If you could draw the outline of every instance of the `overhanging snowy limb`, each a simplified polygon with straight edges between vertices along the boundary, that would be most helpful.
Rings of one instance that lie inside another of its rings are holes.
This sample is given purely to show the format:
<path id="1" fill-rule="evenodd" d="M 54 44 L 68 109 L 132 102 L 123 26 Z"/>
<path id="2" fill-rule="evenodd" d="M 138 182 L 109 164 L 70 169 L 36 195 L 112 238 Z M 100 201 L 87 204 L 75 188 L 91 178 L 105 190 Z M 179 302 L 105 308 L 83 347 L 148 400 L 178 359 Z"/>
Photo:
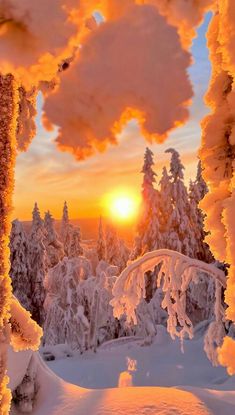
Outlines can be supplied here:
<path id="1" fill-rule="evenodd" d="M 212 322 L 208 332 L 216 330 L 220 332 L 221 336 L 217 339 L 216 344 L 219 345 L 223 337 L 223 330 L 224 310 L 221 303 L 221 289 L 226 287 L 226 278 L 223 272 L 212 264 L 207 264 L 201 261 L 187 257 L 177 252 L 164 249 L 147 253 L 131 263 L 127 267 L 120 275 L 115 284 L 113 291 L 114 299 L 110 302 L 114 309 L 114 315 L 119 318 L 122 314 L 126 314 L 127 320 L 136 322 L 136 316 L 135 312 L 136 308 L 142 299 L 145 298 L 145 274 L 147 271 L 154 270 L 159 264 L 160 268 L 157 278 L 157 286 L 162 288 L 164 295 L 162 307 L 167 309 L 168 313 L 168 318 L 167 327 L 172 338 L 179 337 L 182 339 L 187 335 L 191 338 L 193 337 L 193 325 L 186 312 L 186 293 L 190 283 L 198 283 L 199 273 L 203 273 L 214 279 L 216 291 L 215 296 L 215 321 Z M 210 348 L 210 340 L 207 335 L 206 342 L 206 351 L 211 360 L 216 364 L 216 354 Z"/>

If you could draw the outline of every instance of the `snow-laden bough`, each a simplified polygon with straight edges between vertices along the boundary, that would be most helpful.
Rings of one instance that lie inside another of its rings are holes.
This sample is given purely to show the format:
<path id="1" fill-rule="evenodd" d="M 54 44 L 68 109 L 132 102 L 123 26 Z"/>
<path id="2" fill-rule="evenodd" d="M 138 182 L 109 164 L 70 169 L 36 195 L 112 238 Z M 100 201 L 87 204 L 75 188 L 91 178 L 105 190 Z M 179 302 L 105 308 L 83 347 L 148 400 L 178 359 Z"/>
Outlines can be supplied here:
<path id="1" fill-rule="evenodd" d="M 168 315 L 167 328 L 172 338 L 179 337 L 182 341 L 186 336 L 193 338 L 193 325 L 186 311 L 186 296 L 190 283 L 198 283 L 199 273 L 203 273 L 214 279 L 216 291 L 215 296 L 215 309 L 214 313 L 215 319 L 210 325 L 205 340 L 205 350 L 212 363 L 216 365 L 218 363 L 217 358 L 216 347 L 221 345 L 225 333 L 223 324 L 224 320 L 224 309 L 222 305 L 222 295 L 221 290 L 226 287 L 226 278 L 223 271 L 212 264 L 208 264 L 196 259 L 192 259 L 180 253 L 166 249 L 163 249 L 147 253 L 129 264 L 125 270 L 121 273 L 116 282 L 113 289 L 113 294 L 114 298 L 110 302 L 114 309 L 114 315 L 118 318 L 125 314 L 129 323 L 132 319 L 136 324 L 136 309 L 138 305 L 145 296 L 145 272 L 154 270 L 156 266 L 160 267 L 156 282 L 157 286 L 162 288 L 164 295 L 162 303 L 162 307 L 167 309 Z"/>
<path id="2" fill-rule="evenodd" d="M 235 155 L 235 62 L 234 56 L 235 40 L 235 0 L 217 0 L 217 11 L 214 15 L 207 34 L 210 59 L 212 66 L 212 77 L 206 97 L 206 102 L 212 111 L 205 117 L 202 123 L 202 142 L 200 152 L 204 174 L 204 178 L 208 184 L 209 192 L 200 205 L 206 214 L 205 224 L 208 231 L 207 241 L 216 259 L 223 261 L 230 265 L 228 272 L 227 287 L 225 294 L 225 301 L 228 306 L 225 316 L 230 320 L 235 321 L 235 228 L 234 216 L 235 196 L 234 165 Z M 231 338 L 226 337 L 223 345 L 219 350 L 219 357 L 220 363 L 228 368 L 229 374 L 235 374 L 235 341 Z"/>

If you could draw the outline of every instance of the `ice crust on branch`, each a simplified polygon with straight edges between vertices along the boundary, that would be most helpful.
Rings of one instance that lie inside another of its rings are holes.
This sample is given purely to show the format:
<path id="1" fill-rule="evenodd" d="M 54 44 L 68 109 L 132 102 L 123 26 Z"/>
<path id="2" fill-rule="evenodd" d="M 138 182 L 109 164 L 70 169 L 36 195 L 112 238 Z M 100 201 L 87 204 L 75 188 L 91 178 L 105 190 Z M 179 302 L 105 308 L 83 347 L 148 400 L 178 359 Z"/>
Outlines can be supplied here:
<path id="1" fill-rule="evenodd" d="M 118 318 L 125 314 L 129 322 L 133 321 L 136 325 L 136 309 L 138 305 L 145 296 L 145 278 L 144 276 L 147 271 L 153 271 L 158 264 L 160 268 L 157 279 L 157 286 L 162 288 L 164 295 L 162 306 L 168 313 L 167 328 L 172 338 L 179 337 L 183 340 L 186 335 L 191 339 L 193 336 L 193 325 L 186 312 L 186 292 L 191 282 L 197 283 L 198 278 L 197 273 L 202 272 L 213 278 L 216 282 L 215 322 L 211 322 L 217 325 L 217 329 L 222 327 L 224 316 L 224 311 L 221 302 L 221 287 L 226 287 L 226 279 L 224 273 L 213 265 L 194 259 L 189 258 L 177 252 L 164 249 L 147 253 L 131 263 L 127 267 L 119 276 L 113 288 L 113 294 L 114 298 L 110 302 L 114 309 L 114 316 Z M 216 353 L 211 350 L 213 347 L 213 339 L 209 333 L 206 339 L 206 345 L 205 349 L 209 357 L 213 358 L 213 363 L 217 364 Z M 219 346 L 222 342 L 222 338 L 217 339 Z"/>

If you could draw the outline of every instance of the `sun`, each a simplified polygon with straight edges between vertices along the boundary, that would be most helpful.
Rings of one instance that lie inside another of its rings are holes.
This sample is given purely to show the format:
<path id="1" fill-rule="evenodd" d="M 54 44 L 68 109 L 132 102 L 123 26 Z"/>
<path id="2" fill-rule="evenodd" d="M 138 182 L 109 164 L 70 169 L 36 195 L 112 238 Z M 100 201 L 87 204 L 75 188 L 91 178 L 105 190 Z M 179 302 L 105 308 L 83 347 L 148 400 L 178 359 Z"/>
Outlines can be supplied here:
<path id="1" fill-rule="evenodd" d="M 136 206 L 135 205 L 134 200 L 129 197 L 125 196 L 121 197 L 118 197 L 112 201 L 110 209 L 112 214 L 112 215 L 121 219 L 127 219 L 131 217 L 135 214 L 136 210 Z"/>
<path id="2" fill-rule="evenodd" d="M 113 219 L 119 221 L 130 221 L 134 220 L 137 216 L 139 208 L 140 201 L 138 196 L 132 192 L 125 192 L 115 191 L 105 196 L 105 200 L 106 210 L 109 216 Z"/>

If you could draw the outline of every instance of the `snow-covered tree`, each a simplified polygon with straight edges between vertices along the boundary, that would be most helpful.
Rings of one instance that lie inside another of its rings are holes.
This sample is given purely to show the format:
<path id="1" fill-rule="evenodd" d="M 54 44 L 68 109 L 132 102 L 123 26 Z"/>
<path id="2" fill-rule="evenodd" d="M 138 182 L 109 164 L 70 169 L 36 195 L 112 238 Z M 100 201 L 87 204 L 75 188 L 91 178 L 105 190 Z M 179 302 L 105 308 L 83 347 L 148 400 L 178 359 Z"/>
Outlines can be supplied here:
<path id="1" fill-rule="evenodd" d="M 73 227 L 71 231 L 71 239 L 68 252 L 68 257 L 71 258 L 83 255 L 83 249 L 81 245 L 81 232 L 79 227 Z"/>
<path id="2" fill-rule="evenodd" d="M 160 226 L 162 238 L 162 244 L 161 248 L 163 248 L 167 247 L 167 245 L 168 239 L 172 224 L 171 225 L 171 220 L 173 211 L 172 190 L 172 185 L 170 177 L 167 171 L 166 167 L 163 167 L 162 174 L 161 178 L 159 182 L 160 188 L 159 190 L 160 194 Z"/>
<path id="3" fill-rule="evenodd" d="M 34 207 L 32 214 L 31 235 L 33 233 L 37 233 L 38 230 L 41 230 L 43 233 L 43 221 L 41 217 L 40 212 L 38 207 L 37 202 L 35 202 Z"/>
<path id="4" fill-rule="evenodd" d="M 206 214 L 205 222 L 208 233 L 206 240 L 216 260 L 229 264 L 227 286 L 225 293 L 225 301 L 228 306 L 226 313 L 228 319 L 235 321 L 235 248 L 234 216 L 235 194 L 234 167 L 235 152 L 234 143 L 234 122 L 235 112 L 234 89 L 235 74 L 234 57 L 234 21 L 235 3 L 231 0 L 226 1 L 218 0 L 216 12 L 213 16 L 207 35 L 212 69 L 212 74 L 206 98 L 206 102 L 210 109 L 210 113 L 202 120 L 202 140 L 200 153 L 203 169 L 203 176 L 208 185 L 209 191 L 200 205 Z M 227 367 L 229 374 L 235 374 L 235 341 L 227 335 L 219 352 L 220 363 Z"/>
<path id="5" fill-rule="evenodd" d="M 130 256 L 130 250 L 125 243 L 124 240 L 120 239 L 119 240 L 119 249 L 120 255 L 119 260 L 119 264 L 118 266 L 120 271 L 122 271 L 126 266 Z"/>
<path id="6" fill-rule="evenodd" d="M 19 220 L 14 220 L 12 223 L 12 227 L 10 237 L 10 261 L 11 265 L 10 270 L 10 275 L 12 282 L 13 292 L 24 308 L 29 309 L 30 303 L 30 285 L 28 265 L 28 242 L 27 237 L 22 224 Z"/>
<path id="7" fill-rule="evenodd" d="M 142 194 L 142 203 L 140 216 L 137 227 L 137 234 L 134 248 L 131 255 L 132 260 L 146 252 L 156 249 L 161 246 L 161 239 L 159 217 L 159 211 L 160 201 L 159 192 L 154 188 L 154 184 L 156 181 L 156 174 L 153 170 L 154 161 L 153 158 L 153 152 L 148 148 L 146 148 L 144 159 L 144 164 L 141 172 L 143 173 Z"/>
<path id="8" fill-rule="evenodd" d="M 106 256 L 106 251 L 105 238 L 103 228 L 102 217 L 100 217 L 99 224 L 98 234 L 97 247 L 97 252 L 99 261 L 104 260 L 105 260 Z"/>
<path id="9" fill-rule="evenodd" d="M 160 225 L 160 192 L 154 188 L 157 176 L 153 169 L 154 162 L 153 157 L 153 152 L 148 148 L 146 148 L 144 159 L 144 164 L 141 173 L 143 173 L 142 194 L 142 202 L 141 211 L 137 227 L 137 234 L 134 247 L 130 257 L 132 260 L 145 253 L 162 247 L 163 240 Z M 150 301 L 154 294 L 154 281 L 156 278 L 157 269 L 153 272 L 149 272 L 146 276 L 147 301 Z"/>
<path id="10" fill-rule="evenodd" d="M 85 315 L 86 299 L 84 292 L 81 287 L 81 281 L 86 281 L 91 274 L 91 266 L 87 259 L 81 257 L 79 258 L 65 258 L 53 268 L 49 272 L 45 282 L 46 291 L 47 293 L 45 303 L 46 320 L 44 326 L 44 344 L 49 345 L 68 343 L 72 348 L 80 349 L 82 351 L 86 349 L 89 330 L 89 321 Z"/>
<path id="11" fill-rule="evenodd" d="M 81 234 L 80 229 L 79 227 L 75 227 L 70 223 L 69 219 L 69 215 L 67 203 L 65 201 L 63 209 L 63 213 L 61 223 L 61 229 L 60 234 L 63 245 L 65 255 L 70 258 L 78 256 L 83 255 L 83 249 L 81 245 Z"/>
<path id="12" fill-rule="evenodd" d="M 65 200 L 63 208 L 63 212 L 61 221 L 60 236 L 63 243 L 64 245 L 66 237 L 67 233 L 67 229 L 69 225 L 69 216 L 67 203 Z"/>
<path id="13" fill-rule="evenodd" d="M 120 256 L 120 245 L 116 230 L 110 223 L 106 228 L 105 242 L 106 248 L 106 260 L 110 265 L 114 265 L 119 266 Z"/>
<path id="14" fill-rule="evenodd" d="M 206 233 L 204 227 L 204 220 L 205 216 L 199 206 L 199 204 L 208 192 L 207 186 L 202 176 L 202 169 L 200 160 L 198 164 L 197 171 L 196 179 L 194 182 L 190 181 L 189 190 L 190 211 L 191 221 L 193 225 L 195 234 L 196 241 L 194 253 L 194 257 L 198 259 L 202 260 L 206 262 L 212 262 L 213 258 L 208 245 L 205 240 Z"/>
<path id="15" fill-rule="evenodd" d="M 224 309 L 222 303 L 222 289 L 225 288 L 226 280 L 224 273 L 215 266 L 198 260 L 189 258 L 178 252 L 163 249 L 148 253 L 129 264 L 127 268 L 121 273 L 116 282 L 113 289 L 113 293 L 114 297 L 111 303 L 114 308 L 114 315 L 118 318 L 124 314 L 127 316 L 127 321 L 137 323 L 137 308 L 146 295 L 146 289 L 145 276 L 147 271 L 154 270 L 156 266 L 160 266 L 160 271 L 156 282 L 158 287 L 162 287 L 163 293 L 162 308 L 167 310 L 168 315 L 167 326 L 169 332 L 173 338 L 178 337 L 182 340 L 187 336 L 193 338 L 193 323 L 187 313 L 187 291 L 191 283 L 197 284 L 200 273 L 205 273 L 214 280 L 216 289 L 215 295 L 214 312 L 214 319 L 211 323 L 205 338 L 205 351 L 214 364 L 218 364 L 216 348 L 222 344 L 225 333 L 224 327 L 225 315 Z"/>
<path id="16" fill-rule="evenodd" d="M 169 219 L 170 223 L 170 228 L 167 237 L 167 244 L 166 248 L 180 252 L 188 256 L 193 257 L 194 250 L 194 244 L 196 243 L 193 225 L 190 220 L 190 207 L 187 189 L 184 183 L 184 167 L 180 159 L 179 153 L 174 149 L 171 148 L 165 151 L 171 154 L 170 169 L 171 185 L 171 195 L 173 208 L 171 216 Z"/>
<path id="17" fill-rule="evenodd" d="M 153 340 L 157 333 L 157 325 L 166 325 L 167 319 L 167 313 L 162 307 L 162 303 L 164 296 L 161 288 L 159 288 L 154 290 L 153 289 L 154 293 L 148 303 L 146 299 L 142 299 L 136 308 L 136 323 L 133 327 L 133 323 L 131 326 L 134 334 L 143 338 L 143 345 L 151 344 Z M 147 272 L 146 275 L 151 277 L 151 273 Z M 147 295 L 147 289 L 146 292 Z"/>
<path id="18" fill-rule="evenodd" d="M 45 235 L 44 242 L 46 250 L 47 258 L 47 263 L 48 267 L 52 267 L 56 265 L 64 256 L 64 252 L 62 243 L 59 240 L 56 230 L 55 231 L 54 220 L 50 212 L 49 211 L 45 213 L 44 223 L 45 233 Z"/>
<path id="19" fill-rule="evenodd" d="M 32 318 L 42 327 L 44 320 L 44 312 L 43 305 L 45 298 L 44 280 L 46 275 L 46 252 L 44 242 L 45 235 L 45 231 L 38 207 L 36 203 L 35 204 L 33 214 L 32 224 L 28 244 L 29 278 L 30 282 L 31 300 L 30 310 L 32 314 Z"/>
<path id="20" fill-rule="evenodd" d="M 69 223 L 66 228 L 65 238 L 64 241 L 64 245 L 65 255 L 69 258 L 77 257 L 81 255 L 83 255 L 83 249 L 81 245 L 81 234 L 80 229 L 79 227 L 75 227 L 71 224 Z"/>
<path id="21" fill-rule="evenodd" d="M 9 342 L 8 327 L 11 293 L 11 280 L 9 276 L 8 237 L 10 233 L 10 213 L 12 206 L 12 196 L 14 184 L 14 170 L 16 154 L 16 134 L 18 110 L 17 105 L 19 97 L 16 82 L 11 74 L 6 76 L 0 76 L 0 99 L 1 103 L 0 110 L 0 145 L 1 150 L 0 177 L 1 177 L 0 184 L 0 260 L 1 289 L 0 302 L 0 331 L 1 335 L 0 342 L 0 359 L 1 363 L 0 380 L 0 408 L 3 414 L 7 414 L 10 406 L 10 392 L 7 388 L 8 379 L 6 375 L 7 349 L 7 345 Z"/>
<path id="22" fill-rule="evenodd" d="M 112 309 L 109 303 L 111 296 L 106 290 L 105 285 L 106 275 L 103 271 L 98 277 L 93 277 L 91 271 L 91 265 L 89 261 L 83 257 L 69 259 L 65 258 L 55 267 L 49 271 L 45 283 L 47 294 L 45 303 L 46 317 L 44 328 L 44 343 L 48 345 L 52 344 L 67 343 L 73 348 L 78 349 L 82 352 L 89 348 L 96 348 L 99 343 L 113 337 L 108 335 L 113 323 L 113 332 L 115 329 L 115 320 L 112 314 Z"/>
<path id="23" fill-rule="evenodd" d="M 83 255 L 90 261 L 92 268 L 92 274 L 95 275 L 96 275 L 96 269 L 99 263 L 99 261 L 96 246 L 94 246 L 92 247 L 84 248 L 84 252 Z"/>

